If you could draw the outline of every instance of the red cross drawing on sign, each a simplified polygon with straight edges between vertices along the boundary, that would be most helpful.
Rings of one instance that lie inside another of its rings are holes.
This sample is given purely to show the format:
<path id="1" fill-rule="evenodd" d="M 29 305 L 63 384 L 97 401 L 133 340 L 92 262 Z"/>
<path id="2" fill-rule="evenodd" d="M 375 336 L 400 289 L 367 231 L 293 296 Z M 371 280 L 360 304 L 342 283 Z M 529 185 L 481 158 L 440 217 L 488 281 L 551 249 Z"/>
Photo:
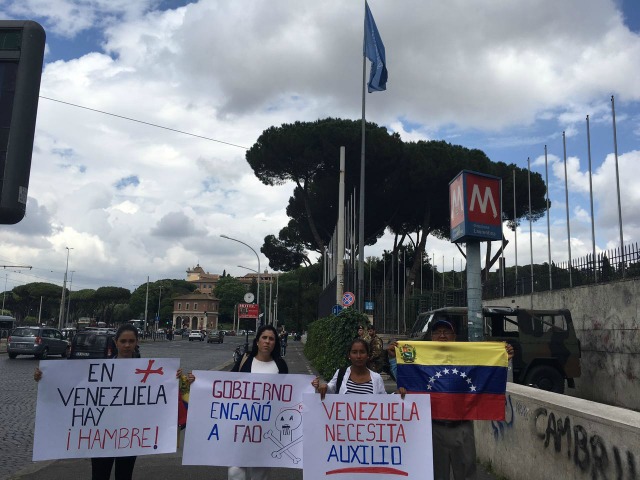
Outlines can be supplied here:
<path id="1" fill-rule="evenodd" d="M 163 367 L 159 367 L 158 369 L 152 369 L 153 364 L 155 360 L 151 359 L 149 362 L 146 370 L 136 368 L 135 370 L 135 374 L 144 374 L 144 376 L 141 381 L 141 383 L 146 383 L 147 378 L 151 374 L 156 374 L 163 375 Z"/>

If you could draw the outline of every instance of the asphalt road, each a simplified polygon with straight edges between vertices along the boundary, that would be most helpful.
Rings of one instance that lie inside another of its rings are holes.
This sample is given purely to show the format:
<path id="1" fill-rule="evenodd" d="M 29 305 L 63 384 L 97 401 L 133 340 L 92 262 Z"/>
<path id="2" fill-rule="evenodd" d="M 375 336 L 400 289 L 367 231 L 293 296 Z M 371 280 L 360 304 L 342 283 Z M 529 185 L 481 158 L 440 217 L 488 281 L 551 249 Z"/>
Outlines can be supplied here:
<path id="1" fill-rule="evenodd" d="M 16 472 L 33 465 L 32 454 L 37 385 L 33 378 L 33 372 L 39 361 L 32 357 L 20 356 L 12 360 L 3 352 L 0 356 L 0 480 L 11 478 Z M 170 342 L 165 340 L 144 340 L 140 346 L 142 357 L 171 358 L 180 358 L 182 370 L 222 370 L 231 367 L 233 351 L 237 345 L 244 342 L 244 337 L 226 337 L 224 343 L 220 344 L 178 339 Z M 57 357 L 51 357 L 47 360 L 68 361 Z"/>

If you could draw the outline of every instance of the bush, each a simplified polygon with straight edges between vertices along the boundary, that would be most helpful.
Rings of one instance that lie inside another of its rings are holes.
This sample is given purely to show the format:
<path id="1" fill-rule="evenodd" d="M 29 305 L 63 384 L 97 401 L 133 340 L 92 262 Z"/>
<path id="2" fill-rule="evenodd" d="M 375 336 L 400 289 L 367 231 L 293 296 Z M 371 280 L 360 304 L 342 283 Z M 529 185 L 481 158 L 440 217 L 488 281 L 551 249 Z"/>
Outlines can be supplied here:
<path id="1" fill-rule="evenodd" d="M 340 315 L 321 318 L 311 323 L 308 330 L 304 353 L 314 367 L 325 380 L 330 380 L 338 368 L 348 365 L 347 352 L 352 341 L 357 335 L 358 325 L 368 325 L 368 317 L 350 308 L 341 311 Z"/>

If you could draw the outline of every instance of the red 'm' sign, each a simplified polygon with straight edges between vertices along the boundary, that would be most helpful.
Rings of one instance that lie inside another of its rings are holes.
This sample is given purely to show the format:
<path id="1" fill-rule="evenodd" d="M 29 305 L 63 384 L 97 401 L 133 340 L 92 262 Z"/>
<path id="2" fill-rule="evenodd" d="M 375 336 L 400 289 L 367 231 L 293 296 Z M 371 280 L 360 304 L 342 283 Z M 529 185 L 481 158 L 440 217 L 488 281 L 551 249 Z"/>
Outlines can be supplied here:
<path id="1" fill-rule="evenodd" d="M 451 241 L 456 242 L 492 240 L 500 240 L 502 236 L 501 187 L 501 179 L 496 177 L 476 172 L 462 171 L 449 183 L 450 217 L 450 233 Z"/>

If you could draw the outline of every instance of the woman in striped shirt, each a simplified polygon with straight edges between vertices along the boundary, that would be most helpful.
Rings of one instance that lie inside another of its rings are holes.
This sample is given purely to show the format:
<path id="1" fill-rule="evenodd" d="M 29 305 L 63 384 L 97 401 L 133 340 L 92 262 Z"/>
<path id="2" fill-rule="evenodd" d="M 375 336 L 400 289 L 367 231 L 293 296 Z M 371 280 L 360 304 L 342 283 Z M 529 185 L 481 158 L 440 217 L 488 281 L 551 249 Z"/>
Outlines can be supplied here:
<path id="1" fill-rule="evenodd" d="M 326 393 L 353 394 L 386 394 L 383 379 L 379 374 L 367 368 L 367 363 L 370 358 L 370 352 L 368 343 L 360 338 L 356 338 L 352 342 L 348 352 L 348 357 L 352 365 L 344 369 L 338 369 L 329 383 L 325 383 L 318 377 L 312 381 L 312 385 L 323 399 Z"/>

